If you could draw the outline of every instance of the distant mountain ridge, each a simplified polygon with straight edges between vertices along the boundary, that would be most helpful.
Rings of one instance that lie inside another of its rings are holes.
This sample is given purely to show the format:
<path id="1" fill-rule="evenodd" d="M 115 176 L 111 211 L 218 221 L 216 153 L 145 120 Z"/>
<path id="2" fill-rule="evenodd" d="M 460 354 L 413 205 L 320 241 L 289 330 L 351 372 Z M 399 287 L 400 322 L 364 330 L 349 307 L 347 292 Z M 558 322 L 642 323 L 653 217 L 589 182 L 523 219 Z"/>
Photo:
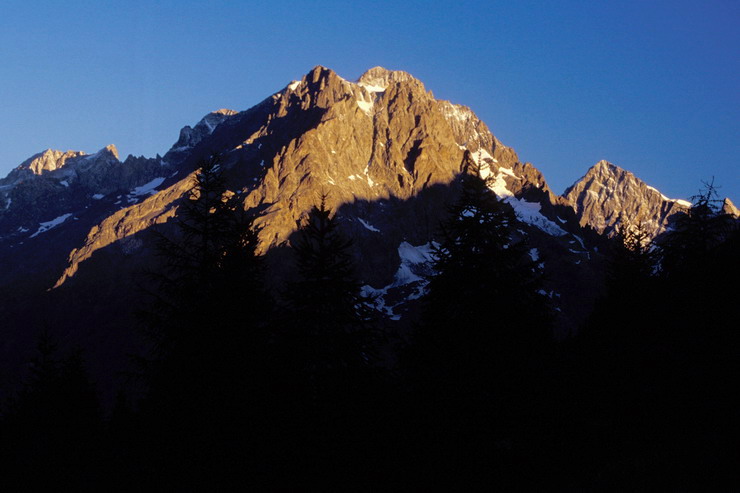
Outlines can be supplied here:
<path id="1" fill-rule="evenodd" d="M 587 174 L 563 192 L 565 197 L 575 209 L 579 217 L 581 225 L 591 226 L 599 232 L 612 233 L 620 224 L 629 225 L 640 224 L 653 239 L 668 228 L 674 214 L 685 213 L 691 206 L 690 201 L 670 199 L 629 172 L 603 160 L 588 170 Z"/>

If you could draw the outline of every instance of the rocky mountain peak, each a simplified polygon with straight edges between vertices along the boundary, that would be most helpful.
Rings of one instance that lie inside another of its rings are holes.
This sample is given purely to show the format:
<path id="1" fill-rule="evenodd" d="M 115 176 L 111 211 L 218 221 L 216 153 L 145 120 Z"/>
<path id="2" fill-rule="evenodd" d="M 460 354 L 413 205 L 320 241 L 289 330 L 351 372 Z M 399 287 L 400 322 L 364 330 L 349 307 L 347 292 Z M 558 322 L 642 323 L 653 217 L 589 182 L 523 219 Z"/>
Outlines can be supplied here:
<path id="1" fill-rule="evenodd" d="M 111 161 L 120 161 L 118 150 L 116 146 L 111 144 L 106 146 L 94 154 L 87 156 L 90 160 L 94 159 L 97 160 L 102 158 Z"/>
<path id="2" fill-rule="evenodd" d="M 117 159 L 121 160 L 120 159 L 118 150 L 115 145 L 111 144 L 110 144 L 103 149 L 108 152 Z"/>
<path id="3" fill-rule="evenodd" d="M 588 225 L 600 232 L 613 233 L 620 224 L 631 225 L 639 224 L 653 237 L 664 231 L 675 214 L 686 211 L 692 204 L 682 200 L 670 199 L 629 172 L 605 160 L 601 160 L 589 169 L 586 175 L 565 191 L 564 196 L 573 206 L 580 218 L 581 225 Z"/>
<path id="4" fill-rule="evenodd" d="M 740 211 L 728 197 L 723 200 L 722 208 L 721 209 L 724 214 L 730 215 L 736 218 L 740 218 Z"/>
<path id="5" fill-rule="evenodd" d="M 22 163 L 14 170 L 19 172 L 28 171 L 35 175 L 39 175 L 62 168 L 66 164 L 69 159 L 85 155 L 83 151 L 65 151 L 48 149 L 31 157 Z"/>
<path id="6" fill-rule="evenodd" d="M 194 147 L 213 132 L 221 123 L 238 113 L 237 111 L 226 109 L 220 109 L 209 113 L 202 118 L 194 127 L 186 126 L 181 129 L 178 140 L 170 149 L 169 153 L 186 151 Z"/>
<path id="7" fill-rule="evenodd" d="M 405 82 L 413 81 L 418 82 L 414 77 L 406 72 L 389 70 L 379 66 L 376 66 L 363 73 L 357 81 L 360 85 L 372 87 L 384 90 L 392 83 Z"/>

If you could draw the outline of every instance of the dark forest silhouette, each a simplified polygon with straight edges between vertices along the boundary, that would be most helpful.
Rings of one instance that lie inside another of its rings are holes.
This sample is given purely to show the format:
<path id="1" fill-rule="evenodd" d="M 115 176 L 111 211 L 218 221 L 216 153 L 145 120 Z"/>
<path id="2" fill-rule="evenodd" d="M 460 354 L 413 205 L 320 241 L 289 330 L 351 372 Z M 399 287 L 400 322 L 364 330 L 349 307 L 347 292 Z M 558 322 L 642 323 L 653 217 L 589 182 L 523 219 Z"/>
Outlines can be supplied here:
<path id="1" fill-rule="evenodd" d="M 673 229 L 651 244 L 639 226 L 621 229 L 610 244 L 605 294 L 578 335 L 557 343 L 552 337 L 552 313 L 525 240 L 517 232 L 514 211 L 492 193 L 473 165 L 460 176 L 460 197 L 440 226 L 433 273 L 414 331 L 391 359 L 382 319 L 362 294 L 350 253 L 352 239 L 341 235 L 338 218 L 320 197 L 291 240 L 293 268 L 281 291 L 269 292 L 253 219 L 227 187 L 218 156 L 202 162 L 193 188 L 180 204 L 176 233 L 159 236 L 160 264 L 151 276 L 151 302 L 141 314 L 141 330 L 151 351 L 138 362 L 137 390 L 121 389 L 113 411 L 104 414 L 81 353 L 58 354 L 54 340 L 43 331 L 30 377 L 19 393 L 4 406 L 0 431 L 2 480 L 13 490 L 32 490 L 47 481 L 62 489 L 131 490 L 159 488 L 182 491 L 248 487 L 271 490 L 403 490 L 504 488 L 523 490 L 703 489 L 710 485 L 737 485 L 738 429 L 733 399 L 737 393 L 740 359 L 735 286 L 740 278 L 740 229 L 717 208 L 712 185 L 696 197 L 692 209 L 676 221 Z"/>

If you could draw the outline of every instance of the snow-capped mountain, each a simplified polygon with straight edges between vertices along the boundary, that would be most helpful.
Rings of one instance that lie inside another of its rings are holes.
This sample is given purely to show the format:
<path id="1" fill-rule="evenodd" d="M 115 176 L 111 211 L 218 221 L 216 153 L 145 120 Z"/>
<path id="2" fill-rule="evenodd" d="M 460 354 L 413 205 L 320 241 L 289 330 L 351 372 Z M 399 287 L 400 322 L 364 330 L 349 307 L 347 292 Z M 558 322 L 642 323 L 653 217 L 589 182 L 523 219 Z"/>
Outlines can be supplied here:
<path id="1" fill-rule="evenodd" d="M 403 321 L 414 300 L 423 296 L 430 260 L 430 248 L 449 204 L 457 197 L 456 177 L 470 164 L 478 165 L 495 193 L 513 208 L 520 221 L 518 232 L 531 244 L 531 255 L 546 275 L 548 293 L 561 317 L 561 331 L 574 330 L 597 294 L 600 255 L 591 231 L 584 230 L 583 225 L 608 234 L 620 221 L 639 221 L 657 235 L 669 225 L 672 215 L 686 210 L 688 203 L 669 199 L 625 171 L 601 161 L 561 197 L 551 191 L 541 173 L 498 140 L 470 108 L 434 98 L 419 80 L 404 72 L 373 67 L 353 83 L 324 67 L 317 67 L 247 111 L 218 110 L 180 131 L 179 139 L 162 158 L 127 157 L 122 163 L 113 145 L 90 155 L 77 151 L 45 151 L 24 162 L 0 182 L 0 287 L 5 298 L 0 311 L 7 319 L 34 323 L 36 300 L 54 299 L 56 323 L 66 323 L 79 333 L 80 317 L 109 331 L 104 338 L 114 345 L 127 337 L 121 333 L 132 298 L 121 290 L 131 286 L 130 276 L 152 255 L 153 247 L 145 234 L 154 226 L 172 220 L 201 159 L 213 153 L 221 154 L 231 190 L 238 194 L 247 210 L 258 211 L 262 252 L 269 254 L 290 241 L 298 223 L 324 194 L 328 205 L 339 215 L 345 233 L 355 239 L 355 255 L 366 292 L 376 295 L 377 308 L 392 321 Z M 11 306 L 11 298 L 24 301 Z"/>

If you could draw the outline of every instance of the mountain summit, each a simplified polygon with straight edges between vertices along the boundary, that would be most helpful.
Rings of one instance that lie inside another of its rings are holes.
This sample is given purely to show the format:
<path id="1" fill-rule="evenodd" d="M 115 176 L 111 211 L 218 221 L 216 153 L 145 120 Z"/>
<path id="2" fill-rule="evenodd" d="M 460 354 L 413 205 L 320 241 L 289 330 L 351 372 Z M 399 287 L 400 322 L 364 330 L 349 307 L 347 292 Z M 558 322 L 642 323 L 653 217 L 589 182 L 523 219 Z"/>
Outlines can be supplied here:
<path id="1" fill-rule="evenodd" d="M 561 197 L 553 193 L 536 167 L 520 161 L 515 151 L 499 141 L 469 107 L 437 99 L 409 73 L 373 67 L 352 83 L 327 68 L 318 66 L 249 109 L 239 112 L 223 109 L 207 114 L 196 125 L 183 127 L 174 145 L 162 156 L 120 158 L 112 145 L 90 155 L 77 151 L 46 151 L 30 158 L 0 182 L 0 286 L 22 301 L 1 307 L 0 317 L 20 323 L 38 323 L 37 299 L 56 304 L 57 323 L 68 328 L 70 341 L 87 337 L 78 333 L 81 318 L 106 329 L 112 343 L 126 344 L 125 325 L 131 323 L 134 287 L 131 276 L 153 262 L 155 248 L 149 231 L 168 227 L 173 221 L 203 159 L 219 153 L 228 186 L 246 211 L 256 214 L 261 254 L 267 256 L 277 283 L 288 265 L 279 252 L 294 241 L 295 230 L 321 198 L 336 215 L 343 234 L 354 239 L 353 253 L 365 293 L 374 297 L 376 309 L 390 322 L 404 324 L 413 318 L 415 300 L 424 297 L 434 245 L 449 207 L 458 198 L 460 174 L 478 171 L 498 197 L 514 210 L 517 220 L 516 236 L 529 240 L 531 257 L 546 277 L 546 293 L 558 315 L 560 334 L 572 332 L 584 318 L 597 295 L 601 258 L 595 233 L 583 226 L 608 234 L 624 222 L 641 222 L 654 236 L 668 228 L 673 216 L 686 211 L 690 204 L 667 198 L 632 174 L 606 161 L 599 162 Z M 7 363 L 19 362 L 12 354 Z"/>
<path id="2" fill-rule="evenodd" d="M 574 207 L 582 225 L 588 225 L 600 232 L 612 233 L 619 225 L 640 224 L 651 237 L 655 237 L 666 229 L 674 215 L 686 212 L 692 206 L 689 202 L 682 200 L 670 199 L 629 172 L 609 162 L 602 160 L 588 170 L 584 176 L 565 191 L 564 196 Z"/>

